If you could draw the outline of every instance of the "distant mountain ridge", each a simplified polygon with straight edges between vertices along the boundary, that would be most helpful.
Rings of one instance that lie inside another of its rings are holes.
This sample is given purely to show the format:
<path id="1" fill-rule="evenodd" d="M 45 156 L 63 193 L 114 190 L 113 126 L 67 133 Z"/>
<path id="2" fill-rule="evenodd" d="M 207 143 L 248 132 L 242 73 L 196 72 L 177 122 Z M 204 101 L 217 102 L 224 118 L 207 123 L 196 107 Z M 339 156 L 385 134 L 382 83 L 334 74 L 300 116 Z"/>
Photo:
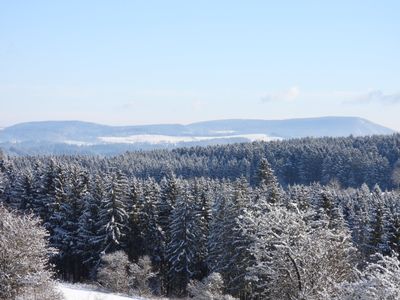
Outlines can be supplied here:
<path id="1" fill-rule="evenodd" d="M 324 136 L 335 137 L 352 135 L 357 136 L 393 134 L 395 131 L 361 118 L 355 117 L 323 117 L 319 118 L 312 118 L 277 120 L 236 119 L 199 122 L 186 125 L 172 124 L 139 125 L 133 126 L 111 126 L 79 121 L 51 121 L 22 123 L 4 128 L 0 131 L 0 147 L 9 152 L 19 154 L 54 153 L 63 153 L 62 148 L 66 149 L 66 154 L 72 151 L 96 153 L 103 153 L 95 148 L 102 149 L 109 148 L 106 152 L 115 153 L 128 150 L 168 148 L 185 146 L 219 144 L 260 140 L 266 141 L 280 139 L 308 137 L 320 137 Z"/>

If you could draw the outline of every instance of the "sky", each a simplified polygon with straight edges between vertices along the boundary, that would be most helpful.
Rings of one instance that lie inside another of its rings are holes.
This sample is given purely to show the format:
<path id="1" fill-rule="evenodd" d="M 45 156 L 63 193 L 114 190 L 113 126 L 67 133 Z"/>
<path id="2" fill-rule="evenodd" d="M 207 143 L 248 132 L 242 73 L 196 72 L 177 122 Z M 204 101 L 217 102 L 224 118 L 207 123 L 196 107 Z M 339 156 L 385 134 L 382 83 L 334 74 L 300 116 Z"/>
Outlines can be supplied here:
<path id="1" fill-rule="evenodd" d="M 206 1 L 145 0 L 83 1 L 0 0 L 0 128 L 21 122 L 47 120 L 80 120 L 115 125 L 127 125 L 161 123 L 189 123 L 204 120 L 238 118 L 276 119 L 328 116 L 359 116 L 400 131 L 400 1 L 341 0 L 331 1 L 265 1 Z"/>

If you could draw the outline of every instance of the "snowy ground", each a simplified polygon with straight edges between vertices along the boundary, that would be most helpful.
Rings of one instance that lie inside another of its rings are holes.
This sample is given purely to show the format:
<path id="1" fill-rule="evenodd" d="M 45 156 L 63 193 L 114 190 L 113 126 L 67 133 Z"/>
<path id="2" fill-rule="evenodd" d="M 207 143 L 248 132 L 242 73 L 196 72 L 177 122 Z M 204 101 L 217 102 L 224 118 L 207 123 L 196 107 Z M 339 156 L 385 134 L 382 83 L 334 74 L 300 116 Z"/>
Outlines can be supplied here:
<path id="1" fill-rule="evenodd" d="M 198 142 L 211 140 L 218 139 L 236 139 L 240 138 L 245 139 L 251 142 L 256 141 L 264 141 L 281 140 L 282 138 L 273 136 L 269 136 L 265 134 L 249 134 L 214 136 L 180 136 L 158 135 L 142 134 L 144 135 L 136 135 L 121 137 L 109 136 L 99 137 L 98 139 L 106 143 L 129 144 L 141 143 L 158 144 L 174 144 L 186 142 Z M 77 141 L 71 141 L 75 143 Z"/>
<path id="2" fill-rule="evenodd" d="M 148 300 L 151 298 L 133 297 L 127 297 L 100 291 L 93 286 L 87 285 L 77 285 L 62 283 L 58 285 L 59 290 L 61 291 L 65 298 L 65 300 Z"/>

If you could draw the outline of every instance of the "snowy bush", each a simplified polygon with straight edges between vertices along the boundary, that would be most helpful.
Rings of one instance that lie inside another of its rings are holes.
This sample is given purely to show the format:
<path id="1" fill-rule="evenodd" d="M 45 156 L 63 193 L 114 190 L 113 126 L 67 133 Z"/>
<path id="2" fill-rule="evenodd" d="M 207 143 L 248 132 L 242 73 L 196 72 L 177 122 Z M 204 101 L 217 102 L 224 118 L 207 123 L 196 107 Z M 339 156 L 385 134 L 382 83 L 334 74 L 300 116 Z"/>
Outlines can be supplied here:
<path id="1" fill-rule="evenodd" d="M 232 300 L 236 299 L 229 295 L 223 295 L 224 283 L 222 277 L 219 273 L 212 273 L 201 282 L 199 281 L 191 281 L 188 286 L 188 290 L 190 295 L 192 299 L 199 300 Z"/>
<path id="2" fill-rule="evenodd" d="M 351 243 L 350 237 L 345 229 L 330 230 L 324 222 L 309 224 L 305 221 L 308 215 L 295 209 L 290 210 L 283 206 L 263 204 L 268 210 L 267 215 L 246 220 L 254 227 L 254 243 L 251 249 L 256 261 L 247 270 L 247 278 L 251 283 L 254 295 L 258 295 L 264 299 L 325 299 L 320 296 L 321 291 L 332 292 L 336 284 L 348 280 L 353 274 L 353 262 L 355 251 Z"/>
<path id="3" fill-rule="evenodd" d="M 131 264 L 129 270 L 130 286 L 137 292 L 141 295 L 146 295 L 151 294 L 151 290 L 149 286 L 149 280 L 157 275 L 152 271 L 152 266 L 150 258 L 147 256 L 143 257 L 139 258 L 138 262 Z"/>
<path id="4" fill-rule="evenodd" d="M 6 210 L 4 207 L 0 206 L 0 299 L 31 299 L 33 296 L 37 299 L 56 299 L 60 296 L 55 292 L 51 278 L 52 274 L 48 267 L 48 254 L 50 254 L 50 250 L 47 245 L 46 239 L 48 234 L 43 228 L 39 226 L 39 221 L 28 215 L 17 215 Z"/>
<path id="5" fill-rule="evenodd" d="M 100 284 L 107 289 L 115 292 L 127 294 L 138 293 L 141 295 L 151 294 L 151 290 L 149 286 L 149 280 L 156 276 L 152 271 L 152 267 L 150 259 L 148 256 L 140 257 L 137 263 L 131 263 L 128 258 L 127 254 L 123 251 L 117 251 L 112 253 L 104 255 L 102 258 L 102 262 L 97 274 L 97 279 Z"/>
<path id="6" fill-rule="evenodd" d="M 378 299 L 383 300 L 397 300 L 400 296 L 400 261 L 396 255 L 388 256 L 382 256 L 381 254 L 377 254 L 378 260 L 376 263 L 371 263 L 361 272 L 360 272 L 358 280 L 351 282 L 346 282 L 338 285 L 338 291 L 337 296 L 330 298 L 337 300 L 349 300 L 353 299 L 372 300 Z"/>
<path id="7" fill-rule="evenodd" d="M 130 267 L 130 263 L 128 257 L 125 252 L 121 251 L 117 251 L 112 253 L 104 255 L 102 258 L 102 262 L 97 274 L 97 279 L 100 284 L 104 287 L 114 292 L 125 293 L 126 295 L 129 291 L 129 281 L 128 272 Z"/>

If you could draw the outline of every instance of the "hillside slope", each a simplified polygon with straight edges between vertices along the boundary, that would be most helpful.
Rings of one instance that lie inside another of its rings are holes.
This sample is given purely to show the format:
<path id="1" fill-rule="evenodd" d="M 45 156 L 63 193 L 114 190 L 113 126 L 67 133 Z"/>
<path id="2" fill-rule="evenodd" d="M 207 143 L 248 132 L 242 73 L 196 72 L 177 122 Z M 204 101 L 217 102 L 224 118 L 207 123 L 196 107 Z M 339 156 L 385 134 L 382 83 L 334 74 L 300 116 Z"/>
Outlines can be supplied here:
<path id="1" fill-rule="evenodd" d="M 13 154 L 69 154 L 73 153 L 94 154 L 115 154 L 131 150 L 166 149 L 189 146 L 201 146 L 242 142 L 265 141 L 293 138 L 330 136 L 328 137 L 381 135 L 395 133 L 390 129 L 361 118 L 353 117 L 323 117 L 321 118 L 289 119 L 285 120 L 259 120 L 243 119 L 221 120 L 202 122 L 186 125 L 172 124 L 129 126 L 110 126 L 78 121 L 54 121 L 23 123 L 8 127 L 0 131 L 0 147 Z"/>

